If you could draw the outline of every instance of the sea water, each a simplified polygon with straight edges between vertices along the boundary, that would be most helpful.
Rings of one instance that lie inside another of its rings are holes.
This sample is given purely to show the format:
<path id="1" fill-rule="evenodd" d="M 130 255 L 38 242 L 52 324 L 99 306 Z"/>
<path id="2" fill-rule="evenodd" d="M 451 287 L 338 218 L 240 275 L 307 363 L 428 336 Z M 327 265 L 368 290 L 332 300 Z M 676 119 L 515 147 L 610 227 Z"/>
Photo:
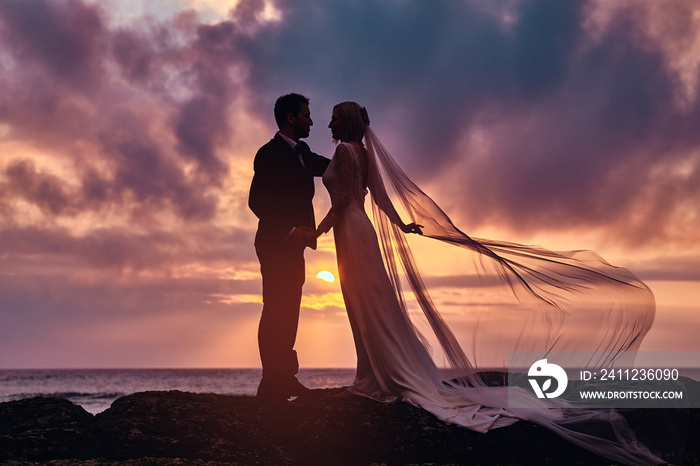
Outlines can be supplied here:
<path id="1" fill-rule="evenodd" d="M 135 392 L 177 390 L 198 393 L 212 393 L 228 395 L 255 395 L 262 374 L 260 369 L 58 369 L 42 370 L 32 369 L 21 370 L 0 370 L 0 402 L 12 401 L 36 396 L 65 398 L 82 407 L 87 411 L 94 414 L 104 411 L 118 398 Z M 343 387 L 351 384 L 355 375 L 355 369 L 300 369 L 298 376 L 300 382 L 311 389 Z M 700 370 L 688 370 L 682 374 L 695 380 L 700 380 Z"/>
<path id="2" fill-rule="evenodd" d="M 138 392 L 155 390 L 159 391 L 176 390 L 199 393 L 212 393 L 228 395 L 254 395 L 261 377 L 261 369 L 54 369 L 48 370 L 24 369 L 22 370 L 0 370 L 0 402 L 12 401 L 36 396 L 65 398 L 82 407 L 87 411 L 94 414 L 104 411 L 119 397 Z M 344 387 L 352 383 L 355 373 L 355 369 L 300 369 L 298 376 L 300 382 L 311 389 Z"/>

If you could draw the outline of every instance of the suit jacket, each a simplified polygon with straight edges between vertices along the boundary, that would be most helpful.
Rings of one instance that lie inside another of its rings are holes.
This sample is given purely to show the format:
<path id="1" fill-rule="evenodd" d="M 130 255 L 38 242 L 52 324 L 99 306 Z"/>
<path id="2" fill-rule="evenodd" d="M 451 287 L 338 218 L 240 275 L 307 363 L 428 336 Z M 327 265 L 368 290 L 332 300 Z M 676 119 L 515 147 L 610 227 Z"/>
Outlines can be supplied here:
<path id="1" fill-rule="evenodd" d="M 280 245 L 294 227 L 301 226 L 315 227 L 315 222 L 312 201 L 315 192 L 314 177 L 323 175 L 330 162 L 328 158 L 313 153 L 309 150 L 302 152 L 303 167 L 298 156 L 290 146 L 278 133 L 273 139 L 259 149 L 254 160 L 254 173 L 249 196 L 249 206 L 259 220 L 255 242 L 255 246 Z"/>

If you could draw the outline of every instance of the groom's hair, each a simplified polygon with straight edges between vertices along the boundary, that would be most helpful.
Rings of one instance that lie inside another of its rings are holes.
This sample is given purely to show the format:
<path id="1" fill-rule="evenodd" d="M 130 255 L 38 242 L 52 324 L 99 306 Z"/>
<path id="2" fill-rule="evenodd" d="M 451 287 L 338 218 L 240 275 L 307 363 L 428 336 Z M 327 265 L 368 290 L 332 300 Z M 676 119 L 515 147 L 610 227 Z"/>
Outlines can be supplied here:
<path id="1" fill-rule="evenodd" d="M 301 106 L 304 104 L 309 104 L 309 99 L 301 94 L 291 93 L 286 95 L 279 97 L 275 103 L 274 112 L 275 119 L 279 129 L 282 129 L 287 120 L 287 115 L 290 113 L 297 115 L 301 110 Z"/>

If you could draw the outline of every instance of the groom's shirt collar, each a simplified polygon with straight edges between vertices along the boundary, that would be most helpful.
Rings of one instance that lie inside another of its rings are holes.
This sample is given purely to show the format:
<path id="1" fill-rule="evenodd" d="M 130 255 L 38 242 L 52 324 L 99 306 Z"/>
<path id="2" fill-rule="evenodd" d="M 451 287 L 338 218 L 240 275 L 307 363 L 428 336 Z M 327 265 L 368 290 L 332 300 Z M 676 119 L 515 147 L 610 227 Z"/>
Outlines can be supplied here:
<path id="1" fill-rule="evenodd" d="M 298 143 L 292 139 L 279 132 L 277 133 L 289 144 L 292 149 L 294 149 Z"/>
<path id="2" fill-rule="evenodd" d="M 289 144 L 292 149 L 295 149 L 298 144 L 299 143 L 279 132 L 276 134 L 278 134 Z M 299 153 L 297 153 L 297 156 L 303 167 L 304 166 L 305 168 L 305 166 L 302 155 Z"/>

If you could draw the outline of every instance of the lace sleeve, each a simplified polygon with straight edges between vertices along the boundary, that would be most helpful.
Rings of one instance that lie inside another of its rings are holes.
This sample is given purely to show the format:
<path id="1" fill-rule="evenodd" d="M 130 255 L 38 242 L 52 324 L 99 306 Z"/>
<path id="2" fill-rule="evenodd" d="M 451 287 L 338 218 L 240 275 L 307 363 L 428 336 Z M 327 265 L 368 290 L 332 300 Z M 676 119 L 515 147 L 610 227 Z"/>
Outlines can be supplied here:
<path id="1" fill-rule="evenodd" d="M 334 160 L 337 177 L 337 194 L 333 200 L 332 206 L 327 214 L 318 227 L 318 233 L 326 233 L 333 227 L 351 201 L 354 175 L 353 164 L 353 155 L 349 148 L 344 144 L 339 144 L 336 149 L 334 156 Z"/>

